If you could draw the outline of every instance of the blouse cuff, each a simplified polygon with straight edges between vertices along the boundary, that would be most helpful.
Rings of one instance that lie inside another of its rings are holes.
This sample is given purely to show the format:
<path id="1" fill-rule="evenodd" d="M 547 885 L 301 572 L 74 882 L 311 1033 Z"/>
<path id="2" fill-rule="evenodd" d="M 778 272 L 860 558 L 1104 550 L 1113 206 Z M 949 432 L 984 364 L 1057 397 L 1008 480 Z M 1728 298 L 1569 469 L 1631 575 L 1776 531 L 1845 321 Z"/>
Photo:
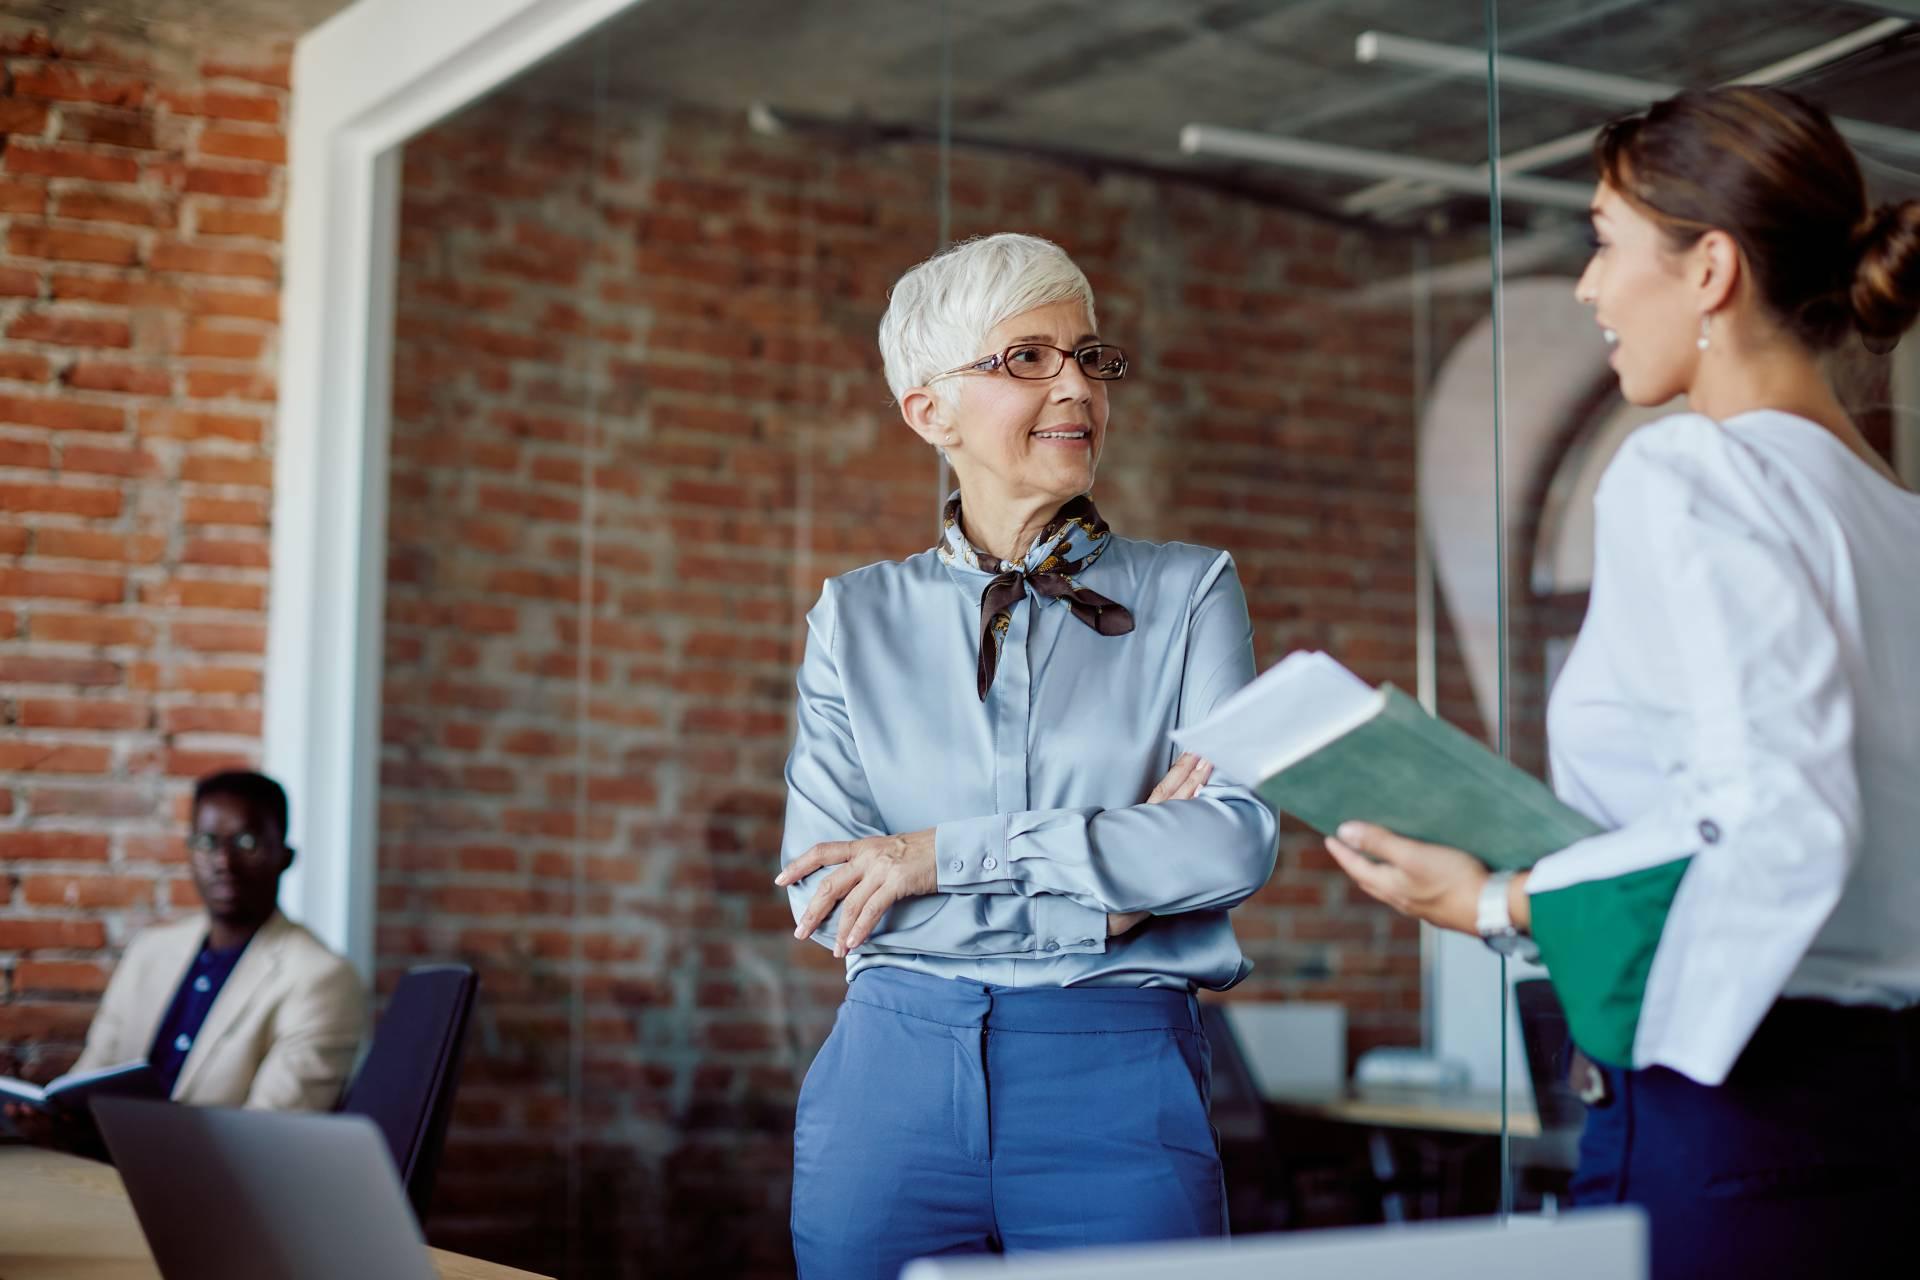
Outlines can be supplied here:
<path id="1" fill-rule="evenodd" d="M 1041 952 L 1049 954 L 1104 954 L 1106 950 L 1108 914 L 1103 910 L 1086 906 L 1062 895 L 1048 893 L 1033 897 L 1036 945 Z"/>
<path id="2" fill-rule="evenodd" d="M 1008 820 L 1007 815 L 986 815 L 937 824 L 935 831 L 937 885 L 940 892 L 1014 892 L 1013 877 L 1007 856 Z"/>

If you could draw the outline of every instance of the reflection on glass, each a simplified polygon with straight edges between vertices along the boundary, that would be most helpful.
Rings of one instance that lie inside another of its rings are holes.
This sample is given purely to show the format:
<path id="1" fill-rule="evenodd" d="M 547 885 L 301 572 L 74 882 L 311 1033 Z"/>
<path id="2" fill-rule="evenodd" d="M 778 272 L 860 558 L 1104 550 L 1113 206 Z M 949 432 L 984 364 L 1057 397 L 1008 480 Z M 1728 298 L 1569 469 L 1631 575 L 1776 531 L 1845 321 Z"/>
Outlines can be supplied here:
<path id="1" fill-rule="evenodd" d="M 1495 724 L 1496 654 L 1473 643 L 1498 627 L 1491 339 L 1461 345 L 1488 313 L 1485 83 L 1386 70 L 1355 56 L 1372 16 L 1260 5 L 1144 29 L 1109 5 L 1067 4 L 1049 8 L 1045 41 L 998 41 L 986 17 L 955 23 L 954 233 L 1018 230 L 1058 240 L 1087 272 L 1100 300 L 1101 336 L 1126 348 L 1133 365 L 1112 396 L 1112 428 L 1096 491 L 1102 514 L 1122 536 L 1198 543 L 1231 551 L 1246 592 L 1262 668 L 1296 649 L 1325 649 L 1370 681 L 1432 689 L 1443 714 L 1478 733 Z M 1215 1120 L 1223 1129 L 1233 1228 L 1242 1231 L 1493 1210 L 1498 1190 L 1498 1018 L 1451 1017 L 1426 1034 L 1430 1006 L 1498 1002 L 1493 976 L 1478 966 L 1428 978 L 1418 929 L 1351 889 L 1310 831 L 1289 822 L 1273 880 L 1234 914 L 1235 931 L 1255 970 L 1226 997 L 1233 1052 L 1217 1044 Z M 1421 509 L 1432 502 L 1449 518 L 1430 532 L 1448 592 L 1434 602 L 1433 645 L 1421 644 Z M 1422 1086 L 1390 1123 L 1343 1093 L 1363 1058 L 1372 1102 L 1384 1077 Z M 1421 37 L 1484 43 L 1477 10 L 1419 14 Z M 1393 208 L 1417 174 L 1447 179 L 1443 191 L 1406 212 Z M 1465 1048 L 1480 1061 L 1447 1068 L 1423 1052 Z M 1450 1088 L 1462 1071 L 1486 1064 L 1481 1078 Z"/>

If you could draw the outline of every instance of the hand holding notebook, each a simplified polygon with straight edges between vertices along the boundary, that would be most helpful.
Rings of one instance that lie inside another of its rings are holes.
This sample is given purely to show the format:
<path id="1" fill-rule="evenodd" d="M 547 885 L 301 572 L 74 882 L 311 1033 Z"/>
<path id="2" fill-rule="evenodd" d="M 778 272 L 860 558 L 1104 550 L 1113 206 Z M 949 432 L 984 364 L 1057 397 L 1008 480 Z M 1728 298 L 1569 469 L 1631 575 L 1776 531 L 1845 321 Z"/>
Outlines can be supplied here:
<path id="1" fill-rule="evenodd" d="M 1435 718 L 1391 684 L 1373 689 L 1325 653 L 1298 651 L 1274 666 L 1201 721 L 1174 730 L 1175 743 L 1212 761 L 1219 773 L 1254 788 L 1269 805 L 1331 835 L 1346 821 L 1366 821 L 1408 838 L 1469 851 L 1494 868 L 1519 869 L 1603 829 L 1556 798 L 1546 786 L 1449 724 Z"/>

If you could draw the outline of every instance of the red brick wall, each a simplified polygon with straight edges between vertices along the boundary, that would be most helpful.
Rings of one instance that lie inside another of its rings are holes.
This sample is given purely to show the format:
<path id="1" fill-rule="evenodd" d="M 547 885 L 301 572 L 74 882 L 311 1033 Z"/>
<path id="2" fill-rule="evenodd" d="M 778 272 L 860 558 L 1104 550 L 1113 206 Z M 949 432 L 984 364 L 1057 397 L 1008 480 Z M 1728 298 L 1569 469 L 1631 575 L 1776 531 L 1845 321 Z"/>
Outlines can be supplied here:
<path id="1" fill-rule="evenodd" d="M 190 777 L 220 763 L 257 758 L 267 569 L 270 460 L 288 68 L 286 46 L 204 40 L 191 49 L 62 38 L 23 20 L 0 18 L 0 614 L 0 1072 L 47 1078 L 72 1061 L 119 946 L 140 924 L 194 902 L 178 836 Z"/>
<path id="2" fill-rule="evenodd" d="M 819 949 L 792 943 L 786 903 L 773 889 L 800 622 L 824 575 L 928 546 L 937 514 L 938 465 L 890 410 L 872 338 L 888 283 L 936 245 L 933 150 L 752 137 L 730 120 L 628 109 L 596 139 L 588 119 L 494 101 L 410 143 L 406 156 L 394 428 L 378 945 L 383 976 L 423 958 L 459 955 L 481 967 L 483 1001 L 434 1232 L 446 1244 L 543 1267 L 629 1264 L 634 1275 L 783 1274 L 791 1110 L 800 1079 L 840 996 L 839 966 Z M 1235 551 L 1266 664 L 1301 644 L 1329 648 L 1370 678 L 1413 685 L 1412 356 L 1408 309 L 1348 305 L 1355 287 L 1409 270 L 1406 248 L 1217 193 L 1129 178 L 1101 180 L 1003 156 L 954 157 L 954 233 L 1031 230 L 1065 243 L 1094 279 L 1104 332 L 1134 351 L 1140 372 L 1119 389 L 1100 505 L 1122 533 L 1208 542 Z M 1413 929 L 1353 895 L 1313 843 L 1291 832 L 1273 883 L 1235 917 L 1257 971 L 1235 995 L 1344 1001 L 1354 1049 L 1418 1039 L 1418 945 Z"/>

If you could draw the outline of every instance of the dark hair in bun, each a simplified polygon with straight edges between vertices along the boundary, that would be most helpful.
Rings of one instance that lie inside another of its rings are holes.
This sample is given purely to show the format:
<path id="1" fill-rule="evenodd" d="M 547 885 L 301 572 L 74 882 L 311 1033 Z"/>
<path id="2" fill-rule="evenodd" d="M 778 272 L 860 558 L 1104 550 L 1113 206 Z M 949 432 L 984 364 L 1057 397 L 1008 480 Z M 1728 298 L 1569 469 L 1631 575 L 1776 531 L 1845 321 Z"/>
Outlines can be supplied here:
<path id="1" fill-rule="evenodd" d="M 1874 351 L 1888 351 L 1914 322 L 1920 310 L 1920 201 L 1910 200 L 1882 206 L 1871 214 L 1859 237 L 1859 256 L 1850 297 L 1857 327 Z"/>

